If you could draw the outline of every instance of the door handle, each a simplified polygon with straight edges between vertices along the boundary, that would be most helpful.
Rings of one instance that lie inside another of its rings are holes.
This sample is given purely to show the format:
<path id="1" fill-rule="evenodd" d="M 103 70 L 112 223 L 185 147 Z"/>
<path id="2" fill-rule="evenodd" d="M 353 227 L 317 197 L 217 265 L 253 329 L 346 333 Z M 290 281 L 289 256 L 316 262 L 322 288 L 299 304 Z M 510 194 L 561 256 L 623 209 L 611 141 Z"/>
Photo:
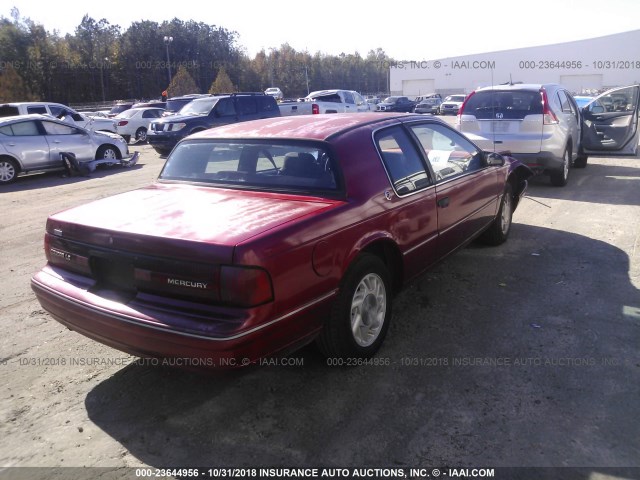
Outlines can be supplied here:
<path id="1" fill-rule="evenodd" d="M 445 208 L 449 206 L 450 201 L 449 197 L 443 197 L 437 201 L 437 205 L 441 208 Z"/>

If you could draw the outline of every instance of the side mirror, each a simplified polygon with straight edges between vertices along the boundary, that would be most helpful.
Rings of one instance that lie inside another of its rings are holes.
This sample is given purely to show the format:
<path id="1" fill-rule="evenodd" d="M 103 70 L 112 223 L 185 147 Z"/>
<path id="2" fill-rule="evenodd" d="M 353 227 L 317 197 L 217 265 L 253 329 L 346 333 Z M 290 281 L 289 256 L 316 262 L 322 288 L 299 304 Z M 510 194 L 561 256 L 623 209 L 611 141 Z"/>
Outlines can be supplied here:
<path id="1" fill-rule="evenodd" d="M 604 107 L 603 107 L 599 105 L 592 105 L 589 109 L 590 112 L 594 114 L 600 114 L 605 112 Z"/>
<path id="2" fill-rule="evenodd" d="M 486 154 L 486 161 L 488 166 L 502 166 L 506 163 L 503 156 L 499 154 L 494 152 L 491 152 Z"/>

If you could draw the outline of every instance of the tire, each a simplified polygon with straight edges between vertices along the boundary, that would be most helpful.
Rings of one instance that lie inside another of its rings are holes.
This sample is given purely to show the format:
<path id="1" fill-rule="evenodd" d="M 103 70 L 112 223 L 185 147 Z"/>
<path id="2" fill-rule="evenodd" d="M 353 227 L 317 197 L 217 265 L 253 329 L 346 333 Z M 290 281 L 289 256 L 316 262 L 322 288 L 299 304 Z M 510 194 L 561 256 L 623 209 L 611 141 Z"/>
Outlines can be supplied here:
<path id="1" fill-rule="evenodd" d="M 18 164 L 14 160 L 7 158 L 0 158 L 0 184 L 8 184 L 14 182 L 18 175 L 20 168 Z"/>
<path id="2" fill-rule="evenodd" d="M 568 183 L 568 179 L 571 160 L 571 151 L 569 147 L 567 147 L 564 152 L 563 157 L 562 168 L 558 170 L 552 171 L 550 175 L 551 184 L 554 186 L 563 187 Z"/>
<path id="3" fill-rule="evenodd" d="M 508 238 L 510 231 L 511 231 L 514 201 L 513 196 L 513 191 L 511 184 L 507 183 L 501 199 L 500 206 L 496 217 L 485 232 L 481 235 L 479 240 L 488 245 L 496 246 L 505 242 Z"/>
<path id="4" fill-rule="evenodd" d="M 579 155 L 575 160 L 573 164 L 574 168 L 584 168 L 587 166 L 588 156 L 586 155 Z"/>
<path id="5" fill-rule="evenodd" d="M 391 277 L 385 264 L 376 256 L 365 253 L 358 257 L 348 269 L 343 278 L 329 318 L 326 322 L 317 341 L 320 350 L 327 358 L 368 358 L 374 355 L 383 342 L 389 327 L 392 312 L 391 297 Z"/>
<path id="6" fill-rule="evenodd" d="M 147 138 L 147 129 L 143 127 L 139 127 L 135 133 L 135 140 L 141 142 L 146 142 Z"/>
<path id="7" fill-rule="evenodd" d="M 114 147 L 110 145 L 103 145 L 96 151 L 96 160 L 101 159 L 113 159 L 114 161 L 119 159 L 119 151 Z"/>

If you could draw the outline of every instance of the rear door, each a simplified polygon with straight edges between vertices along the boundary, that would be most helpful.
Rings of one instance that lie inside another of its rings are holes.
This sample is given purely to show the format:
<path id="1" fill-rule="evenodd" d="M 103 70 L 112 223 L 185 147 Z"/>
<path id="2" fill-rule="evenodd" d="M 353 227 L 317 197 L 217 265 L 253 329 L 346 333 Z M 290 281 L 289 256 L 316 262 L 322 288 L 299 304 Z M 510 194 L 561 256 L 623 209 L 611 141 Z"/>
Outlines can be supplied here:
<path id="1" fill-rule="evenodd" d="M 0 142 L 7 152 L 19 160 L 25 170 L 36 170 L 52 166 L 49 156 L 49 146 L 36 120 L 26 120 L 13 123 L 0 127 Z M 60 160 L 57 164 L 61 165 Z"/>
<path id="2" fill-rule="evenodd" d="M 582 146 L 584 153 L 591 154 L 624 155 L 634 155 L 638 152 L 639 135 L 638 124 L 640 101 L 640 85 L 634 85 L 610 90 L 599 96 L 583 108 L 583 133 Z"/>

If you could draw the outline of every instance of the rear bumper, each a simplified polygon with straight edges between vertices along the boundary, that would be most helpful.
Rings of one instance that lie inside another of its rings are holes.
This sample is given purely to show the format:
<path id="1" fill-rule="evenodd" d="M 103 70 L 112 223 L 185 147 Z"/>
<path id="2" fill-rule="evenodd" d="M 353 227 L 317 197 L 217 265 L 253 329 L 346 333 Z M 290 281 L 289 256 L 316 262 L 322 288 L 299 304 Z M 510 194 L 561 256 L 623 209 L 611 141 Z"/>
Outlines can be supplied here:
<path id="1" fill-rule="evenodd" d="M 127 353 L 143 357 L 180 359 L 171 364 L 207 368 L 231 368 L 249 365 L 261 358 L 289 352 L 309 342 L 316 336 L 329 312 L 335 291 L 291 312 L 258 323 L 254 322 L 268 307 L 249 309 L 216 308 L 204 306 L 198 311 L 180 302 L 173 308 L 153 303 L 152 296 L 137 295 L 131 301 L 121 301 L 89 292 L 91 285 L 82 282 L 84 278 L 47 266 L 32 278 L 31 285 L 40 304 L 60 323 L 94 340 Z"/>
<path id="2" fill-rule="evenodd" d="M 541 173 L 545 171 L 561 170 L 563 167 L 563 161 L 562 157 L 558 157 L 551 152 L 527 153 L 519 153 L 509 152 L 509 155 L 519 160 L 537 173 Z"/>

